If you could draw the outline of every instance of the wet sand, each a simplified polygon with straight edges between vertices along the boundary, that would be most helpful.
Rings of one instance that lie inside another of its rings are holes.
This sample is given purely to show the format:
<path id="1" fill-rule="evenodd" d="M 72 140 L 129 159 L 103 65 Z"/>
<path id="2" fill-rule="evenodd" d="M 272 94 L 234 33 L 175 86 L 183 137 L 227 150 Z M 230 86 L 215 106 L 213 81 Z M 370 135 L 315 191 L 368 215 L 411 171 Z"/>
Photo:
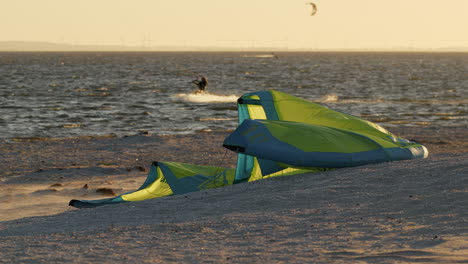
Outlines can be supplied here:
<path id="1" fill-rule="evenodd" d="M 235 166 L 236 154 L 221 147 L 224 138 L 229 131 L 201 132 L 195 135 L 177 136 L 156 136 L 142 135 L 123 137 L 104 137 L 61 139 L 21 139 L 0 141 L 0 241 L 1 263 L 67 262 L 72 263 L 146 263 L 255 263 L 262 262 L 285 263 L 390 263 L 401 262 L 468 263 L 468 143 L 468 128 L 400 127 L 388 129 L 399 136 L 422 143 L 430 150 L 429 159 L 392 162 L 265 180 L 183 195 L 82 210 L 68 207 L 69 199 L 99 199 L 138 188 L 145 180 L 147 171 L 152 161 L 175 161 L 195 164 L 231 167 Z"/>

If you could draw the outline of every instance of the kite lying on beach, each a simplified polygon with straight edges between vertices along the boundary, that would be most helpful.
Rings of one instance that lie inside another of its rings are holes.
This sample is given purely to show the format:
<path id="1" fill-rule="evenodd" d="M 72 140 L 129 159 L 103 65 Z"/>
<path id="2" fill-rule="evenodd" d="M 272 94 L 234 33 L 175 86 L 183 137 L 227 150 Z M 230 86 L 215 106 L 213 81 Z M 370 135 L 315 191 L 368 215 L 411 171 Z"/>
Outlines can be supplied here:
<path id="1" fill-rule="evenodd" d="M 71 200 L 70 205 L 79 208 L 95 207 L 108 204 L 143 200 L 225 186 L 243 182 L 248 182 L 272 177 L 322 171 L 334 168 L 348 167 L 374 163 L 428 157 L 428 150 L 422 145 L 397 137 L 378 125 L 354 116 L 331 110 L 323 106 L 277 91 L 262 91 L 245 94 L 238 99 L 239 127 L 224 140 L 223 146 L 238 153 L 236 169 L 228 168 L 196 165 L 174 162 L 154 162 L 145 182 L 138 190 L 105 199 L 95 200 Z"/>

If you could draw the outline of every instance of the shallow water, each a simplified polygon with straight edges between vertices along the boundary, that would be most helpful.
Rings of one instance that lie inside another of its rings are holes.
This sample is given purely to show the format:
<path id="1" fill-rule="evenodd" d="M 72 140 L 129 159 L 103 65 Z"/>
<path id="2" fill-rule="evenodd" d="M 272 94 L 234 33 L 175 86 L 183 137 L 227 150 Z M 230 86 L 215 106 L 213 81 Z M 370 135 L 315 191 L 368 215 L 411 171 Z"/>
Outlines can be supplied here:
<path id="1" fill-rule="evenodd" d="M 65 137 L 108 134 L 125 135 L 146 131 L 156 134 L 186 134 L 202 130 L 233 129 L 237 126 L 236 98 L 246 92 L 275 89 L 312 101 L 321 103 L 333 109 L 361 117 L 388 127 L 395 125 L 422 126 L 430 125 L 443 126 L 468 126 L 468 53 L 276 53 L 276 57 L 267 52 L 195 53 L 168 52 L 164 53 L 0 53 L 0 138 L 27 137 Z M 209 78 L 208 94 L 202 95 L 191 94 L 196 88 L 190 83 L 199 73 Z"/>

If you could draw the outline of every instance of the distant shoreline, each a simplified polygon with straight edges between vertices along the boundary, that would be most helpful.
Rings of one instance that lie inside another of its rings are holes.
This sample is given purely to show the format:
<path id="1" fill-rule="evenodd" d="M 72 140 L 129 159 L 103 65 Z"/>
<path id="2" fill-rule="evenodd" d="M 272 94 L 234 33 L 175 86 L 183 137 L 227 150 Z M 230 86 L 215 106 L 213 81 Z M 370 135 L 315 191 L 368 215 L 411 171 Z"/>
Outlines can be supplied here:
<path id="1" fill-rule="evenodd" d="M 422 49 L 410 47 L 397 47 L 386 49 L 381 48 L 371 49 L 361 49 L 357 48 L 339 49 L 325 49 L 303 48 L 275 47 L 258 47 L 254 46 L 250 47 L 208 46 L 136 46 L 114 45 L 78 45 L 65 43 L 18 41 L 0 41 L 0 52 L 419 52 L 442 53 L 463 53 L 468 52 L 468 47 L 444 47 L 433 49 Z"/>

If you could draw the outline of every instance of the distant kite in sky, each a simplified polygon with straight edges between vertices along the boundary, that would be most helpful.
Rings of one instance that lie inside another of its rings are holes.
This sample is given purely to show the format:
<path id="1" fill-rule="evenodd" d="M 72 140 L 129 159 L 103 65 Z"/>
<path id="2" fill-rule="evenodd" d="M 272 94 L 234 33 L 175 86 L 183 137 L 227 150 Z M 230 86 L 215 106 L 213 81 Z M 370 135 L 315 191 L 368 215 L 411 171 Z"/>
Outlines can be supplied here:
<path id="1" fill-rule="evenodd" d="M 309 4 L 313 7 L 312 8 L 311 16 L 314 16 L 317 12 L 317 8 L 316 4 L 315 4 L 312 2 L 308 3 L 305 4 Z"/>

